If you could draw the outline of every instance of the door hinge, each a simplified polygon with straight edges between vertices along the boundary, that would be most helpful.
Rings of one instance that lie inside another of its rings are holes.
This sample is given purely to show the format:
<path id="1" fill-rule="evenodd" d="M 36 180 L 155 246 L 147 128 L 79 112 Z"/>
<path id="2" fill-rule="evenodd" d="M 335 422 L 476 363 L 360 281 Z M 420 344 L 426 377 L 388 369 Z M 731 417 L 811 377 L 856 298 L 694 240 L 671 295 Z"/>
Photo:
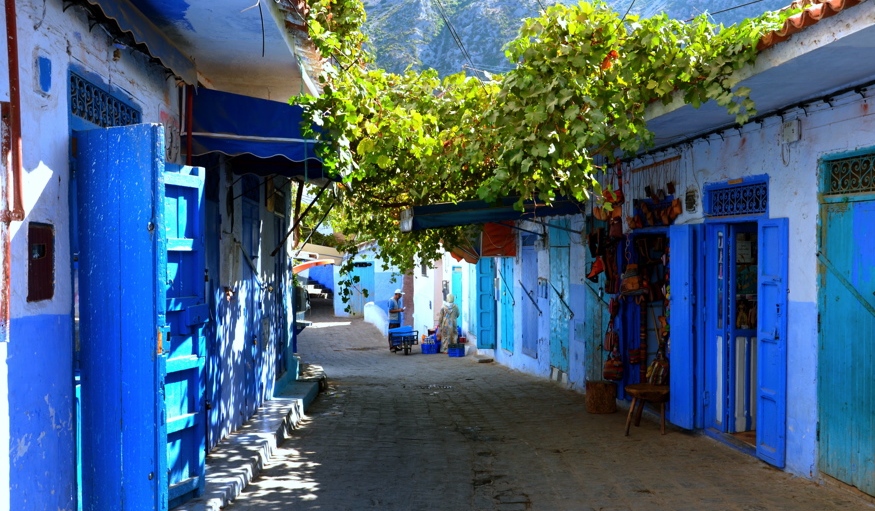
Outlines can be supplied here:
<path id="1" fill-rule="evenodd" d="M 821 314 L 822 313 L 818 312 L 817 317 L 817 332 L 820 333 L 821 331 Z"/>
<path id="2" fill-rule="evenodd" d="M 819 420 L 816 424 L 816 441 L 820 442 L 820 423 Z"/>

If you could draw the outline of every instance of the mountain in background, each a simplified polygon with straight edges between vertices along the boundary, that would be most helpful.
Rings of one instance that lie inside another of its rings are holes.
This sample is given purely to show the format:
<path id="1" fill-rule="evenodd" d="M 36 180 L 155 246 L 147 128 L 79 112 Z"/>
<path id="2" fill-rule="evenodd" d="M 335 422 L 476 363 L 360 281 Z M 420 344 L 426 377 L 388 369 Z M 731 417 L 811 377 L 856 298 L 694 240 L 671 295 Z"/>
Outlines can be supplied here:
<path id="1" fill-rule="evenodd" d="M 402 73 L 408 68 L 419 70 L 433 67 L 442 76 L 463 71 L 473 74 L 467 60 L 454 36 L 469 55 L 475 70 L 502 74 L 513 68 L 504 55 L 503 46 L 515 38 L 524 18 L 536 16 L 542 8 L 558 2 L 554 0 L 363 0 L 367 14 L 365 30 L 371 41 L 370 49 L 376 57 L 377 65 L 391 72 Z M 672 18 L 686 20 L 704 12 L 711 13 L 713 21 L 728 26 L 745 18 L 757 16 L 768 10 L 776 10 L 789 5 L 789 0 L 763 0 L 753 2 L 742 0 L 608 0 L 609 5 L 622 14 L 631 7 L 631 12 L 646 17 L 666 11 Z M 571 0 L 558 0 L 566 4 L 577 3 Z"/>

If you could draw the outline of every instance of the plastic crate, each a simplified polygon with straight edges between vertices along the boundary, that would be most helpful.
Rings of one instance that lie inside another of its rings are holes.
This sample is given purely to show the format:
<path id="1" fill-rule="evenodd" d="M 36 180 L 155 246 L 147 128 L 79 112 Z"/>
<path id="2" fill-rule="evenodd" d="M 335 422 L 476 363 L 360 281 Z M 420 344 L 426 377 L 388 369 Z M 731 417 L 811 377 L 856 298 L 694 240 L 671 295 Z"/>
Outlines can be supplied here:
<path id="1" fill-rule="evenodd" d="M 449 357 L 465 357 L 465 349 L 464 345 L 454 344 L 449 346 L 447 352 Z"/>
<path id="2" fill-rule="evenodd" d="M 423 354 L 436 354 L 438 351 L 438 344 L 434 343 L 421 343 L 421 349 Z"/>

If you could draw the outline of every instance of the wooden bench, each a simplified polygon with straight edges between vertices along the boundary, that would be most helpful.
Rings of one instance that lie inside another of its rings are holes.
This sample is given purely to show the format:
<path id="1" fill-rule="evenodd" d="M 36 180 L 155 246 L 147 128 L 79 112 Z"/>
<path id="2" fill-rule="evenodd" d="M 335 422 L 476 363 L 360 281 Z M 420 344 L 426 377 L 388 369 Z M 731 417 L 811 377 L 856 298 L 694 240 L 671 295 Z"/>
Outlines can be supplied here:
<path id="1" fill-rule="evenodd" d="M 644 405 L 648 402 L 654 404 L 659 404 L 660 408 L 661 424 L 661 434 L 665 435 L 665 405 L 669 397 L 669 386 L 646 383 L 632 384 L 625 386 L 625 392 L 630 395 L 632 399 L 626 421 L 625 430 L 625 436 L 629 436 L 630 427 L 634 414 L 635 426 L 639 427 Z"/>

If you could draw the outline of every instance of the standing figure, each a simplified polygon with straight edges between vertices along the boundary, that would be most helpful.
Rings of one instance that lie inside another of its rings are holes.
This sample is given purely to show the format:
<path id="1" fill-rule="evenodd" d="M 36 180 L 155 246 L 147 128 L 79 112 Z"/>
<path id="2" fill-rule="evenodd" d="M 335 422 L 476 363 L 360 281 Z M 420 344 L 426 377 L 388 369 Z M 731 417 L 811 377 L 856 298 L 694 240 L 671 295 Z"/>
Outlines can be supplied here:
<path id="1" fill-rule="evenodd" d="M 455 344 L 458 339 L 457 321 L 459 316 L 459 310 L 454 301 L 454 294 L 449 294 L 446 299 L 446 302 L 440 311 L 438 321 L 438 337 L 441 341 L 441 351 L 446 352 L 449 344 Z"/>
<path id="2" fill-rule="evenodd" d="M 404 293 L 400 289 L 396 289 L 393 296 L 389 301 L 388 308 L 388 329 L 390 330 L 401 326 L 401 314 L 405 309 L 401 304 L 401 299 Z M 390 334 L 388 339 L 390 350 L 396 351 L 398 350 L 392 347 L 391 336 Z"/>

